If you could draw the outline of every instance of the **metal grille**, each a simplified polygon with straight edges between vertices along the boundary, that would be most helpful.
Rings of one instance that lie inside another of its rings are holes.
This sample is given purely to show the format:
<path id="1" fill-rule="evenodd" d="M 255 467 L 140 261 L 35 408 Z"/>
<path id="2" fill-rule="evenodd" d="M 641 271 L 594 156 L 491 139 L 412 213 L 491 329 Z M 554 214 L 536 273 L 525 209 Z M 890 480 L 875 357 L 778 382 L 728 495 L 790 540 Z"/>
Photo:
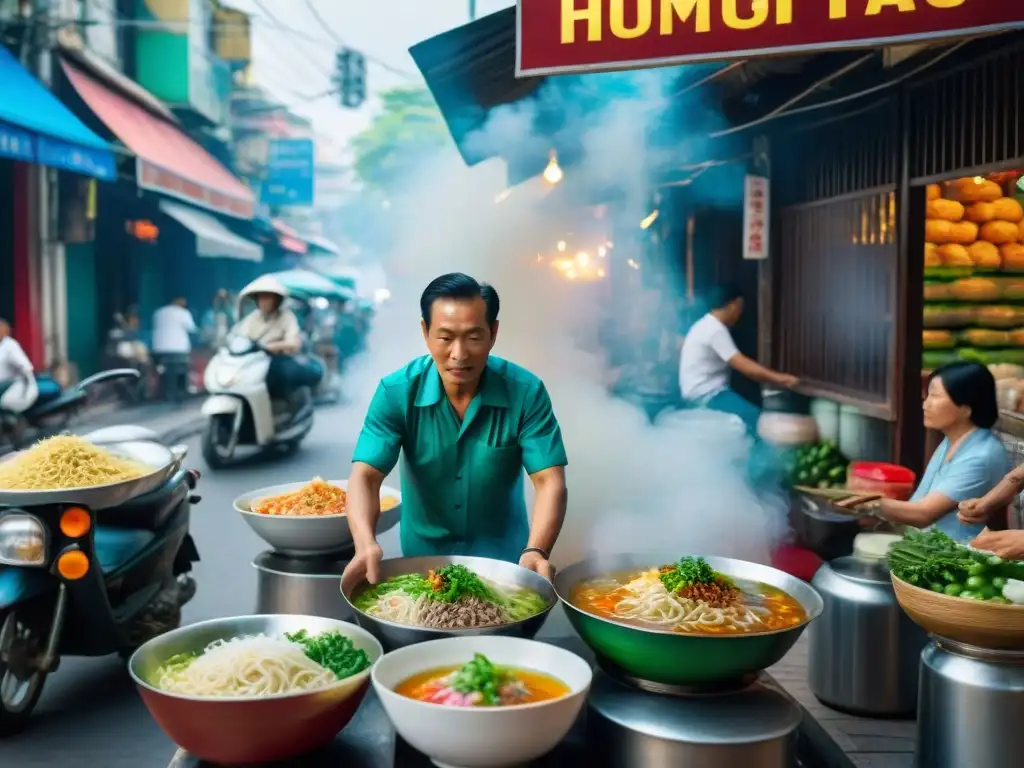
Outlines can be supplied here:
<path id="1" fill-rule="evenodd" d="M 807 390 L 829 392 L 882 418 L 891 418 L 894 411 L 895 300 L 897 275 L 896 204 L 894 189 L 785 208 L 780 217 L 779 280 L 776 311 L 776 366 L 800 377 Z"/>
<path id="2" fill-rule="evenodd" d="M 1019 46 L 993 54 L 947 73 L 936 79 L 916 85 L 909 91 L 910 123 L 910 177 L 917 182 L 926 181 L 957 173 L 1011 162 L 1024 157 L 1024 47 Z"/>
<path id="3" fill-rule="evenodd" d="M 779 204 L 785 206 L 836 197 L 896 185 L 898 176 L 897 109 L 894 100 L 886 99 L 851 112 L 846 111 L 823 120 L 780 135 L 773 142 L 773 195 Z"/>

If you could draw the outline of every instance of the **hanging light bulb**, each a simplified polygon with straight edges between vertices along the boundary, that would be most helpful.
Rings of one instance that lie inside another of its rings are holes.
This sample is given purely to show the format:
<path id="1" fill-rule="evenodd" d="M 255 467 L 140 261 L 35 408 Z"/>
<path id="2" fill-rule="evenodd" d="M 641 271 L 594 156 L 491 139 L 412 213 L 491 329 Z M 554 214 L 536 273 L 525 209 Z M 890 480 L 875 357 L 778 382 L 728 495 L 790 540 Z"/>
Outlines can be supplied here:
<path id="1" fill-rule="evenodd" d="M 552 149 L 549 154 L 549 162 L 542 175 L 545 181 L 552 186 L 557 185 L 563 179 L 564 174 L 558 163 L 556 151 Z"/>

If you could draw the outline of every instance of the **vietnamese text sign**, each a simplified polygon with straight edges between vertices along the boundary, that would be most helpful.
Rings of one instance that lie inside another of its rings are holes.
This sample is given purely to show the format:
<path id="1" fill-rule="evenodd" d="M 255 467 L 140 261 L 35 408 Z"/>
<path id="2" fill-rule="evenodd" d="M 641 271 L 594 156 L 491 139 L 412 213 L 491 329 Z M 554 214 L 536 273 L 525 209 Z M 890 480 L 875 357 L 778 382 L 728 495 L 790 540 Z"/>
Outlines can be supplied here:
<path id="1" fill-rule="evenodd" d="M 314 181 L 315 149 L 314 142 L 309 139 L 277 139 L 270 144 L 265 179 L 261 187 L 261 202 L 271 206 L 311 206 L 314 200 Z"/>
<path id="2" fill-rule="evenodd" d="M 763 176 L 747 175 L 745 181 L 743 237 L 744 235 L 743 259 L 762 260 L 768 258 L 769 244 L 769 223 L 770 217 L 769 180 Z"/>
<path id="3" fill-rule="evenodd" d="M 517 76 L 638 68 L 692 62 L 744 58 L 785 53 L 857 48 L 957 37 L 962 35 L 1024 27 L 1024 1 L 1010 0 L 517 0 Z"/>

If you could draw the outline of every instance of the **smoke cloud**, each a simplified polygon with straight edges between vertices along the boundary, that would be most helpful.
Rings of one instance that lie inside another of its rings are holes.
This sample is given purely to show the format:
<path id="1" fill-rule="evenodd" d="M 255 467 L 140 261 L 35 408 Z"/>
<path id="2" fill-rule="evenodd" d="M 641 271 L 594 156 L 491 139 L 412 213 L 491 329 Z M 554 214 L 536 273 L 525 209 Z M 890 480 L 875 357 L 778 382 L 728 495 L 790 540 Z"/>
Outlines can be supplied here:
<path id="1" fill-rule="evenodd" d="M 400 277 L 391 276 L 392 302 L 379 318 L 351 395 L 353 408 L 364 414 L 377 379 L 425 352 L 418 324 L 418 293 L 435 275 L 461 270 L 495 286 L 502 300 L 499 337 L 494 353 L 528 368 L 546 381 L 568 450 L 569 512 L 553 560 L 562 567 L 593 553 L 664 551 L 740 557 L 765 562 L 773 545 L 786 533 L 785 508 L 781 501 L 761 498 L 749 488 L 741 467 L 748 450 L 748 439 L 729 417 L 699 411 L 683 412 L 652 427 L 636 407 L 608 396 L 602 383 L 602 366 L 593 339 L 602 304 L 593 289 L 571 283 L 537 260 L 537 253 L 549 253 L 568 225 L 565 212 L 551 203 L 541 180 L 522 183 L 498 204 L 494 200 L 506 187 L 506 169 L 502 161 L 489 161 L 468 169 L 453 149 L 430 159 L 409 178 L 391 226 L 398 243 L 389 260 L 400 265 Z M 603 109 L 568 120 L 561 131 L 581 141 L 581 161 L 564 171 L 576 190 L 615 186 L 626 194 L 616 204 L 616 215 L 630 216 L 639 224 L 649 201 L 647 132 L 656 118 L 688 111 L 665 96 L 676 71 L 656 70 L 638 73 L 587 76 L 588 99 L 607 92 Z M 549 139 L 531 135 L 536 116 L 532 107 L 520 105 L 497 110 L 470 141 L 504 147 L 519 141 L 548 145 Z M 613 248 L 606 258 L 620 264 L 628 256 Z M 679 137 L 686 136 L 686 125 L 678 124 Z"/>

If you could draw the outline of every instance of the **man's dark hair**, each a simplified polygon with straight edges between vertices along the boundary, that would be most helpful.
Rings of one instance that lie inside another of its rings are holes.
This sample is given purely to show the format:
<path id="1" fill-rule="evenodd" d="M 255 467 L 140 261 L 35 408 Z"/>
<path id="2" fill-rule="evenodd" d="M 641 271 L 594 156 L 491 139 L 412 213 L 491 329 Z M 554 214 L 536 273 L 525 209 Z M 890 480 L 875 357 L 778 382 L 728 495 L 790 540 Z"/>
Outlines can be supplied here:
<path id="1" fill-rule="evenodd" d="M 995 379 L 987 367 L 975 362 L 954 362 L 936 369 L 928 378 L 929 385 L 934 378 L 940 379 L 953 403 L 959 406 L 966 406 L 971 409 L 970 420 L 976 427 L 990 429 L 995 425 L 999 416 Z"/>
<path id="2" fill-rule="evenodd" d="M 420 299 L 421 316 L 428 330 L 430 326 L 432 306 L 438 299 L 452 299 L 461 300 L 483 298 L 486 305 L 486 320 L 489 328 L 493 328 L 497 321 L 500 305 L 499 297 L 495 289 L 488 284 L 482 283 L 463 273 L 449 273 L 433 279 L 424 290 Z"/>
<path id="3" fill-rule="evenodd" d="M 713 309 L 721 309 L 727 306 L 737 299 L 743 299 L 743 292 L 734 284 L 728 283 L 724 283 L 715 287 L 712 291 L 710 297 L 710 304 Z"/>

